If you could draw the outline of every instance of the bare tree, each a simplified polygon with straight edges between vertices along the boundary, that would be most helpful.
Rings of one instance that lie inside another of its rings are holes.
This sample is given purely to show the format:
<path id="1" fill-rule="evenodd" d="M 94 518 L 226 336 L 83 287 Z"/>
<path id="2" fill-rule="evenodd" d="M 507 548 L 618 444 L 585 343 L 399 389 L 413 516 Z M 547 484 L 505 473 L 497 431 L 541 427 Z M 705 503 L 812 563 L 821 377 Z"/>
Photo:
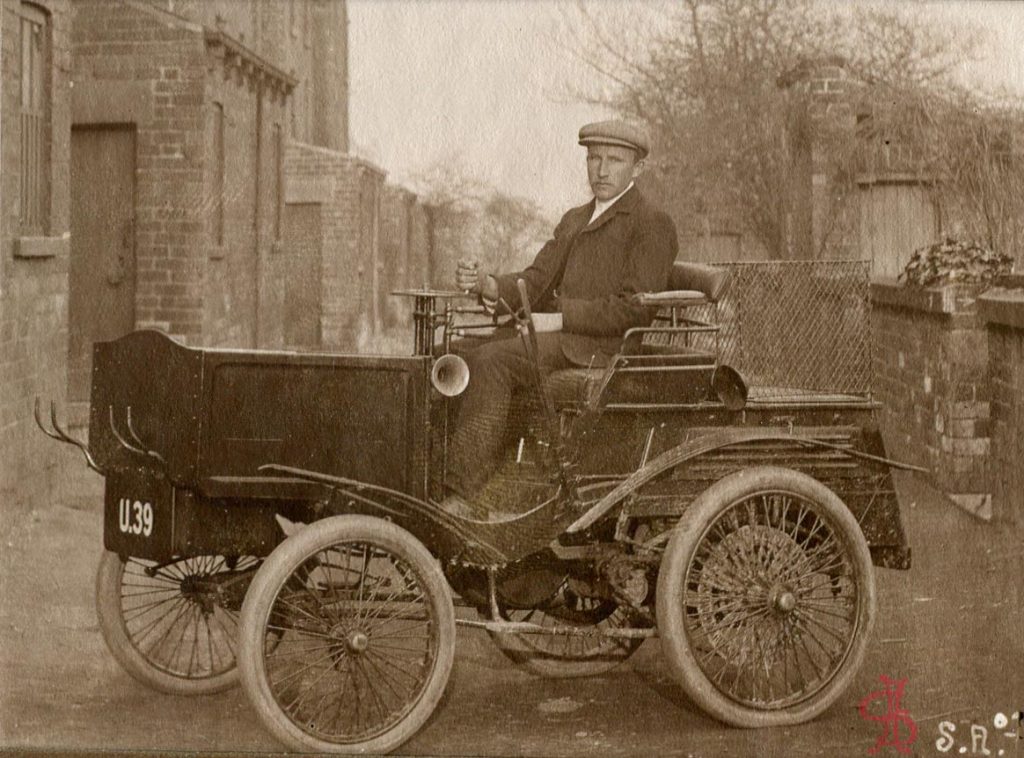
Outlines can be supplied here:
<path id="1" fill-rule="evenodd" d="M 551 232 L 552 224 L 532 201 L 502 192 L 475 178 L 455 160 L 444 160 L 434 165 L 417 179 L 421 194 L 433 210 L 434 236 L 440 270 L 434 273 L 442 279 L 453 276 L 456 261 L 461 258 L 478 260 L 483 270 L 508 270 L 524 266 Z"/>
<path id="2" fill-rule="evenodd" d="M 574 92 L 582 100 L 605 105 L 651 126 L 658 149 L 652 158 L 651 184 L 684 233 L 698 235 L 724 218 L 758 241 L 768 258 L 794 255 L 793 216 L 810 200 L 797 189 L 807 183 L 808 161 L 814 172 L 827 174 L 830 195 L 821 228 L 814 229 L 812 248 L 795 251 L 800 256 L 830 256 L 852 241 L 856 171 L 863 167 L 865 129 L 854 129 L 856 120 L 869 122 L 890 151 L 901 150 L 917 156 L 917 169 L 929 171 L 946 196 L 946 204 L 982 221 L 990 238 L 1005 237 L 1015 210 L 998 183 L 1009 181 L 1019 162 L 1005 149 L 996 161 L 993 123 L 1011 120 L 1012 106 L 997 115 L 975 95 L 953 86 L 954 69 L 977 49 L 980 34 L 940 27 L 904 7 L 867 6 L 852 9 L 805 0 L 684 0 L 674 14 L 637 34 L 624 38 L 589 6 L 578 5 L 567 28 L 579 30 L 562 42 L 603 78 L 599 86 Z M 816 69 L 841 64 L 848 81 L 843 91 L 830 91 L 822 81 L 813 81 Z M 942 113 L 943 124 L 922 124 Z"/>
<path id="3" fill-rule="evenodd" d="M 863 138 L 862 160 L 871 171 L 897 171 L 919 176 L 937 206 L 947 234 L 982 244 L 992 250 L 1017 256 L 1018 263 L 1024 262 L 1024 142 L 1019 135 L 1024 134 L 1024 107 L 1020 101 L 1007 103 L 962 89 L 887 88 L 885 97 L 876 97 Z"/>

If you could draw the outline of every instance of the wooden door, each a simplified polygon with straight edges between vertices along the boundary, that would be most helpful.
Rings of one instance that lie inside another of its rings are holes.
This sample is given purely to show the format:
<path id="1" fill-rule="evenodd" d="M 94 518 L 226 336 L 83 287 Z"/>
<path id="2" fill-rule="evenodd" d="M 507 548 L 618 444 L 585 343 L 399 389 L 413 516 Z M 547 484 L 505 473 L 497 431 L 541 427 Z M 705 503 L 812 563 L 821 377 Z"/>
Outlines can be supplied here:
<path id="1" fill-rule="evenodd" d="M 292 348 L 319 348 L 321 344 L 320 320 L 322 291 L 321 272 L 322 243 L 321 236 L 321 205 L 312 203 L 285 205 L 283 232 L 285 248 L 290 258 L 285 285 L 285 344 Z"/>
<path id="2" fill-rule="evenodd" d="M 937 242 L 940 231 L 938 214 L 926 188 L 912 184 L 879 184 L 862 187 L 860 191 L 860 224 L 861 258 L 872 260 L 872 276 L 895 278 L 902 272 L 916 249 Z"/>
<path id="3" fill-rule="evenodd" d="M 94 342 L 113 339 L 133 330 L 135 319 L 134 178 L 135 170 L 135 127 L 76 128 L 72 129 L 71 152 L 71 238 L 70 261 L 68 401 L 75 402 L 89 400 L 92 346 Z"/>

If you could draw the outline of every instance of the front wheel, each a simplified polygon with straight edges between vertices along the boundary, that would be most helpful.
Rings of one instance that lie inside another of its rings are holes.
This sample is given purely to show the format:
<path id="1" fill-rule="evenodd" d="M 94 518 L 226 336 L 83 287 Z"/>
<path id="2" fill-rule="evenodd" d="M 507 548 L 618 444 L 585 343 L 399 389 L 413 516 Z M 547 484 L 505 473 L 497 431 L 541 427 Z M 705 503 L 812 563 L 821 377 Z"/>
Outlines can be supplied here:
<path id="1" fill-rule="evenodd" d="M 869 550 L 857 523 L 839 497 L 821 483 L 797 471 L 775 467 L 758 467 L 729 475 L 703 492 L 679 520 L 662 560 L 657 588 L 657 624 L 669 667 L 689 697 L 706 712 L 727 723 L 742 727 L 766 727 L 798 724 L 816 717 L 833 703 L 849 685 L 863 659 L 875 614 L 875 587 Z"/>
<path id="2" fill-rule="evenodd" d="M 317 521 L 287 539 L 267 558 L 246 595 L 240 622 L 240 669 L 243 688 L 267 728 L 287 747 L 304 752 L 385 753 L 398 748 L 426 722 L 442 697 L 454 659 L 455 621 L 451 594 L 439 564 L 416 538 L 394 524 L 369 516 L 343 515 Z"/>

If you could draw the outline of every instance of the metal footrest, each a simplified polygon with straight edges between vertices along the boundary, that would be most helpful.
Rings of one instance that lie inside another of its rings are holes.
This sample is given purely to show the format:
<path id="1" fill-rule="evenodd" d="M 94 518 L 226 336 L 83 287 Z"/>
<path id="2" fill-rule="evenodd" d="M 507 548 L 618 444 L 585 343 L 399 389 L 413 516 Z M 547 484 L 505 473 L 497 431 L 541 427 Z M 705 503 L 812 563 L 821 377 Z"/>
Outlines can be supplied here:
<path id="1" fill-rule="evenodd" d="M 491 632 L 500 633 L 531 634 L 562 635 L 568 636 L 591 637 L 595 636 L 636 639 L 644 639 L 658 636 L 656 628 L 619 628 L 597 629 L 593 627 L 585 628 L 569 626 L 556 626 L 548 627 L 529 622 L 501 621 L 488 621 L 464 619 L 456 619 L 456 624 L 476 628 L 481 628 Z"/>

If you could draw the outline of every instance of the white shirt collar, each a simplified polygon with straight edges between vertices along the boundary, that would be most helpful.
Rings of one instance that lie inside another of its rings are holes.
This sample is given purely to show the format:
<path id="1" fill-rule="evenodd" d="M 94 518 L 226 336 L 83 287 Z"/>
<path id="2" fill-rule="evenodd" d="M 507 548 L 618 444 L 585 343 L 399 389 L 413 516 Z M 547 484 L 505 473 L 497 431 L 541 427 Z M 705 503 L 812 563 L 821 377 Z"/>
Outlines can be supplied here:
<path id="1" fill-rule="evenodd" d="M 627 187 L 615 197 L 607 201 L 600 201 L 595 196 L 595 208 L 588 224 L 592 223 L 634 186 L 634 182 L 630 181 Z"/>

